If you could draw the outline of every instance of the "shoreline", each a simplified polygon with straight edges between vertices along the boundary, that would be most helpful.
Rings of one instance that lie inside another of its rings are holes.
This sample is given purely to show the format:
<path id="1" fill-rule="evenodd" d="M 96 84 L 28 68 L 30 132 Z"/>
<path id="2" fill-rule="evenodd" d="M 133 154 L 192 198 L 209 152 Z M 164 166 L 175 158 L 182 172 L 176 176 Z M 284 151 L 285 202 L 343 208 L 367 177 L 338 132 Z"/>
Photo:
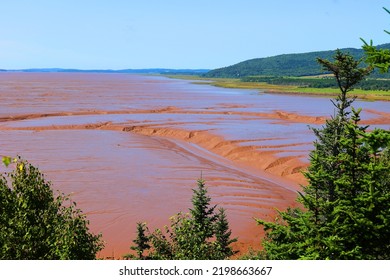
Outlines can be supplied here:
<path id="1" fill-rule="evenodd" d="M 218 87 L 240 89 L 249 89 L 258 90 L 262 93 L 280 94 L 284 94 L 302 96 L 336 97 L 340 90 L 336 88 L 314 88 L 285 85 L 276 85 L 263 82 L 244 82 L 239 79 L 231 78 L 210 78 L 193 75 L 192 76 L 180 75 L 163 75 L 163 76 L 174 79 L 188 80 L 195 84 L 206 84 Z M 375 90 L 364 90 L 356 89 L 349 94 L 358 98 L 358 99 L 370 101 L 390 101 L 390 92 Z"/>

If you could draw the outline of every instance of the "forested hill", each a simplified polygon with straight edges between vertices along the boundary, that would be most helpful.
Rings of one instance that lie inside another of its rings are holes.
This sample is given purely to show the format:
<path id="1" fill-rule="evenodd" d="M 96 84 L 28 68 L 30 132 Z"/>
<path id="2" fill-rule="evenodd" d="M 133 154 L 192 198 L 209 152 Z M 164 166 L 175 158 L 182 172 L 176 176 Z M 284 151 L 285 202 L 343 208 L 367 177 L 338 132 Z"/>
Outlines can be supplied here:
<path id="1" fill-rule="evenodd" d="M 209 71 L 208 73 L 204 74 L 205 77 L 216 78 L 239 78 L 247 76 L 255 76 L 259 75 L 274 76 L 306 76 L 322 74 L 324 73 L 315 59 L 319 57 L 331 60 L 335 52 L 334 50 L 330 51 L 323 51 L 294 54 L 286 54 L 263 58 L 250 59 L 230 66 Z M 339 50 L 349 53 L 357 59 L 363 58 L 364 53 L 362 49 L 348 48 L 341 49 Z M 384 49 L 390 49 L 390 43 L 388 44 L 379 45 L 378 47 Z"/>

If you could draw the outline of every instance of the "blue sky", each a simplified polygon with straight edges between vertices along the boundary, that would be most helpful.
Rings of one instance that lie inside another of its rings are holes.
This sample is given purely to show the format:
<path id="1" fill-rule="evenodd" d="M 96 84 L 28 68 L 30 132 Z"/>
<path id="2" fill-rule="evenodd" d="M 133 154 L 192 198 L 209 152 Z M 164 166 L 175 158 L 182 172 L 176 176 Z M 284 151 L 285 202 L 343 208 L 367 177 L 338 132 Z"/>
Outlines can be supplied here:
<path id="1" fill-rule="evenodd" d="M 390 42 L 390 36 L 382 30 L 390 28 L 390 16 L 381 7 L 390 7 L 390 0 L 236 0 L 66 0 L 0 0 L 0 69 L 13 69 L 54 67 L 88 69 L 116 69 L 139 68 L 216 68 L 230 65 L 251 58 L 264 57 L 286 53 L 294 53 L 350 47 L 360 48 L 362 44 L 359 38 L 373 39 L 375 45 Z"/>

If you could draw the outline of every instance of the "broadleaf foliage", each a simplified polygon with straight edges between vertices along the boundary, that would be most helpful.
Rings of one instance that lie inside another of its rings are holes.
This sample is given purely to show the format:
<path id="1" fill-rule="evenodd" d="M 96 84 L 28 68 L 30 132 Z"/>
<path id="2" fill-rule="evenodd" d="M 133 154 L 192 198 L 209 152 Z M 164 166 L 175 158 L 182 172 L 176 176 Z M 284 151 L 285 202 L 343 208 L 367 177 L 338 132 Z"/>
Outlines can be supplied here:
<path id="1" fill-rule="evenodd" d="M 26 161 L 16 158 L 15 167 L 12 173 L 1 175 L 0 180 L 0 259 L 29 260 L 82 259 L 95 259 L 97 254 L 104 246 L 100 235 L 90 234 L 88 226 L 89 222 L 81 210 L 76 208 L 76 203 L 72 202 L 69 196 L 62 194 L 54 195 L 50 182 L 46 181 L 43 174 L 35 167 Z"/>

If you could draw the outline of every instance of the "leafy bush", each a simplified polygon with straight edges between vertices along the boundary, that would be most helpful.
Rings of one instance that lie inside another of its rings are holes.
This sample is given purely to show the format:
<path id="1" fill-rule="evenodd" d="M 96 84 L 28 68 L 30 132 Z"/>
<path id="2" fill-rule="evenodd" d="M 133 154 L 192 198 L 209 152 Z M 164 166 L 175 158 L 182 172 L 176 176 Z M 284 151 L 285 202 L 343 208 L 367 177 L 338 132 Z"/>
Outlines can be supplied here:
<path id="1" fill-rule="evenodd" d="M 14 162 L 15 168 L 13 172 L 1 175 L 0 180 L 0 259 L 38 260 L 43 259 L 96 259 L 96 253 L 104 247 L 100 235 L 95 235 L 89 232 L 88 226 L 89 222 L 80 210 L 76 208 L 76 203 L 70 200 L 70 197 L 63 194 L 54 195 L 50 183 L 46 181 L 43 174 L 35 167 L 23 160 L 17 158 Z M 11 159 L 6 157 L 2 161 L 7 165 L 11 164 Z"/>

